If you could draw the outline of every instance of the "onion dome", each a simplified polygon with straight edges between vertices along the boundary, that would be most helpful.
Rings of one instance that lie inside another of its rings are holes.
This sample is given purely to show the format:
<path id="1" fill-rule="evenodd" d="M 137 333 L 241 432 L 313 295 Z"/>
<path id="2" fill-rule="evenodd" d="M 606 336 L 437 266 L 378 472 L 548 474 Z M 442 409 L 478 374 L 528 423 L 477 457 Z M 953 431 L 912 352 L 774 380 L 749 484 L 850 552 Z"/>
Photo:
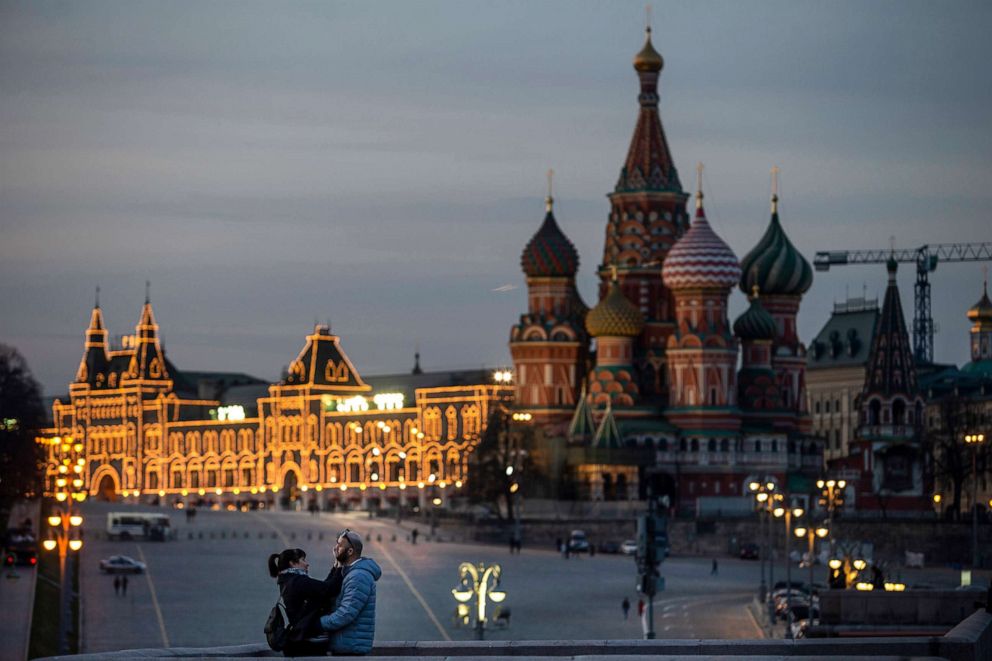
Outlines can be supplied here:
<path id="1" fill-rule="evenodd" d="M 586 328 L 593 337 L 608 336 L 633 337 L 639 335 L 644 326 L 644 319 L 642 314 L 623 294 L 616 280 L 613 280 L 606 295 L 586 316 Z"/>
<path id="2" fill-rule="evenodd" d="M 574 276 L 578 269 L 579 259 L 575 246 L 564 234 L 559 227 L 553 215 L 553 199 L 549 195 L 546 199 L 547 213 L 541 226 L 526 246 L 521 257 L 521 268 L 528 277 L 561 277 Z"/>
<path id="3" fill-rule="evenodd" d="M 977 324 L 987 324 L 992 323 L 992 300 L 990 300 L 987 291 L 987 282 L 983 288 L 983 294 L 981 299 L 973 306 L 967 312 L 968 319 Z"/>
<path id="4" fill-rule="evenodd" d="M 812 284 L 813 276 L 811 265 L 793 245 L 781 227 L 777 208 L 778 200 L 777 195 L 773 195 L 771 221 L 765 233 L 759 242 L 744 258 L 741 263 L 743 274 L 740 281 L 740 289 L 747 294 L 756 285 L 764 295 L 800 295 L 806 292 Z"/>
<path id="5" fill-rule="evenodd" d="M 646 41 L 644 47 L 635 56 L 633 62 L 634 67 L 638 72 L 655 71 L 660 71 L 663 67 L 664 62 L 662 56 L 655 50 L 651 41 L 651 27 L 646 27 Z"/>
<path id="6" fill-rule="evenodd" d="M 736 256 L 727 244 L 713 231 L 706 218 L 702 205 L 702 191 L 697 193 L 697 205 L 696 216 L 689 229 L 675 244 L 670 250 L 663 263 L 662 276 L 665 285 L 672 290 L 691 288 L 731 288 L 738 282 L 741 272 Z"/>
<path id="7" fill-rule="evenodd" d="M 759 300 L 757 286 L 753 291 L 749 308 L 737 318 L 733 325 L 734 334 L 743 340 L 773 340 L 777 333 L 777 326 L 775 320 L 765 309 Z"/>

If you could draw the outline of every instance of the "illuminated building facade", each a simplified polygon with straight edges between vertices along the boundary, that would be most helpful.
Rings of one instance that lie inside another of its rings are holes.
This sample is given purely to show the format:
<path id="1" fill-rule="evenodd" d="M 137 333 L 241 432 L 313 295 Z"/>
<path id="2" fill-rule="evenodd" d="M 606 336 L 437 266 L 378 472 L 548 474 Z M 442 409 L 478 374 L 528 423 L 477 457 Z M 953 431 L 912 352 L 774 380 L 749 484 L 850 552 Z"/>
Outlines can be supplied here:
<path id="1" fill-rule="evenodd" d="M 378 378 L 387 389 L 375 388 L 361 377 L 327 326 L 317 325 L 281 382 L 265 386 L 251 377 L 191 380 L 165 357 L 150 302 L 146 299 L 134 336 L 124 338 L 124 347 L 110 348 L 100 304 L 93 309 L 80 365 L 66 401 L 53 404 L 53 426 L 38 439 L 47 446 L 49 483 L 68 473 L 82 480 L 89 496 L 186 502 L 206 498 L 215 501 L 307 502 L 323 508 L 336 503 L 369 507 L 397 503 L 422 504 L 425 489 L 459 489 L 466 480 L 467 460 L 483 432 L 493 404 L 506 393 L 507 386 L 488 385 L 485 372 L 423 373 Z M 69 450 L 81 444 L 81 460 L 66 463 Z"/>

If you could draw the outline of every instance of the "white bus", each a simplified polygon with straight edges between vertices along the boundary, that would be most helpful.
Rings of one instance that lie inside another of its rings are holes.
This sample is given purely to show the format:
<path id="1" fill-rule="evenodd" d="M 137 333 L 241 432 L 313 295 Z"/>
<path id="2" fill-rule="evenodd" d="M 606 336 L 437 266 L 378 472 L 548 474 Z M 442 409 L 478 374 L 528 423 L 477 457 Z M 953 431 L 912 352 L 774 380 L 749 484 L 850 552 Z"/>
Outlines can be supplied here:
<path id="1" fill-rule="evenodd" d="M 127 512 L 112 512 L 107 514 L 107 534 L 112 539 L 148 539 L 154 541 L 164 541 L 172 538 L 171 520 L 168 514 Z"/>

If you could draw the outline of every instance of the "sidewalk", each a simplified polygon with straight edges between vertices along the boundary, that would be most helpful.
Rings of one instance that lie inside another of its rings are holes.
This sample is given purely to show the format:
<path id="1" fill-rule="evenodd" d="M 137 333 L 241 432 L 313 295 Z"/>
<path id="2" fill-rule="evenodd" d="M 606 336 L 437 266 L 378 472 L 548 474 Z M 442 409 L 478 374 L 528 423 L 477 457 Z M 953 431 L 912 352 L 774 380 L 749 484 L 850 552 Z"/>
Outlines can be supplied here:
<path id="1" fill-rule="evenodd" d="M 4 567 L 0 576 L 0 613 L 4 613 L 0 620 L 0 639 L 3 643 L 0 647 L 0 661 L 26 661 L 35 591 L 36 567 L 16 566 L 10 568 Z M 12 526 L 29 517 L 34 525 L 36 538 L 38 539 L 40 504 L 38 500 L 29 502 L 19 502 L 12 509 L 10 521 Z"/>

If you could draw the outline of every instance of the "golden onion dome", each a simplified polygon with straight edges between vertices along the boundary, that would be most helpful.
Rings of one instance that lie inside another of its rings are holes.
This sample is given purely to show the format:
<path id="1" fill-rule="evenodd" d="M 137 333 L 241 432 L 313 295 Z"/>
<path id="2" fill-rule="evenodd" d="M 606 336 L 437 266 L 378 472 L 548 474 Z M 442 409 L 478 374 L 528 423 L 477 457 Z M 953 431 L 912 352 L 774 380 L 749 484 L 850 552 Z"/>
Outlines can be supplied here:
<path id="1" fill-rule="evenodd" d="M 987 293 L 987 282 L 983 288 L 983 294 L 980 300 L 968 310 L 967 315 L 970 320 L 976 323 L 988 322 L 992 322 L 992 302 Z"/>
<path id="2" fill-rule="evenodd" d="M 613 280 L 606 295 L 586 316 L 586 328 L 593 337 L 607 336 L 634 337 L 639 335 L 644 326 L 644 319 L 641 313 L 623 294 L 616 280 Z"/>
<path id="3" fill-rule="evenodd" d="M 663 68 L 664 62 L 662 57 L 654 48 L 651 41 L 651 27 L 646 28 L 646 41 L 641 51 L 636 54 L 633 61 L 634 68 L 639 72 L 659 71 Z"/>

